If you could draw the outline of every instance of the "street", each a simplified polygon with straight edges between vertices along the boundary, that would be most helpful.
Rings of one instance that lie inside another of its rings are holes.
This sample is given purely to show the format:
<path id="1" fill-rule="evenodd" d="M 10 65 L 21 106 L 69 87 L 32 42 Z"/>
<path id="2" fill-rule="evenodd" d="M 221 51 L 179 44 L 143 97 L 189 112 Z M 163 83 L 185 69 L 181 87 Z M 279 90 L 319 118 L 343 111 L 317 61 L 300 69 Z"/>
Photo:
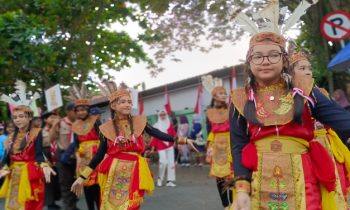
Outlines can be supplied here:
<path id="1" fill-rule="evenodd" d="M 146 195 L 144 203 L 142 206 L 141 210 L 185 210 L 222 210 L 219 196 L 217 191 L 215 179 L 208 177 L 209 167 L 205 166 L 201 168 L 192 166 L 187 168 L 177 166 L 177 180 L 176 182 L 177 186 L 173 188 L 167 187 L 157 187 L 151 197 Z M 81 210 L 85 210 L 87 209 L 84 198 L 80 198 L 78 206 Z M 151 168 L 155 178 L 157 175 L 157 166 L 152 164 Z M 4 209 L 4 199 L 0 199 L 0 209 Z"/>

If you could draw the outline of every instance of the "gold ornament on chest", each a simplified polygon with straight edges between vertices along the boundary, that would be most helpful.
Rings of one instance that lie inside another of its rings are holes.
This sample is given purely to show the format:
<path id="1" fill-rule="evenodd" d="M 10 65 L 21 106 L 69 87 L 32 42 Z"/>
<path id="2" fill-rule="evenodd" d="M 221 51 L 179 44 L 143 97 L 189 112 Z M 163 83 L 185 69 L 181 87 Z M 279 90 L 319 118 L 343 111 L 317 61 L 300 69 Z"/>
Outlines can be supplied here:
<path id="1" fill-rule="evenodd" d="M 293 99 L 292 93 L 288 92 L 290 93 L 283 94 L 279 93 L 263 93 L 259 95 L 261 96 L 257 98 L 256 107 L 256 113 L 258 118 L 265 118 L 269 117 L 273 115 L 284 115 L 288 113 L 292 110 L 294 102 Z"/>

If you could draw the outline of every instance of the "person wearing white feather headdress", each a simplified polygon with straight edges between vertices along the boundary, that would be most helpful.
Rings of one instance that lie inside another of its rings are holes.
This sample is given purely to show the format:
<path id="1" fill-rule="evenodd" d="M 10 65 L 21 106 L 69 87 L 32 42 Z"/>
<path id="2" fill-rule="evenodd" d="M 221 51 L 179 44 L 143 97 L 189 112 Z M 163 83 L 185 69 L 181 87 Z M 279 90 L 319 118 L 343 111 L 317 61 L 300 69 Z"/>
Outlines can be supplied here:
<path id="1" fill-rule="evenodd" d="M 76 115 L 76 119 L 72 125 L 73 138 L 73 142 L 66 151 L 67 155 L 72 149 L 72 148 L 76 150 L 76 171 L 78 176 L 84 173 L 83 170 L 91 160 L 96 153 L 99 145 L 99 134 L 100 132 L 99 127 L 101 123 L 97 116 L 90 115 L 90 103 L 89 94 L 86 86 L 83 83 L 80 89 L 74 84 L 69 90 L 70 95 L 66 98 L 74 102 L 74 111 Z M 97 181 L 97 173 L 93 172 L 89 178 L 84 181 L 84 193 L 87 206 L 89 210 L 100 209 L 100 188 Z"/>
<path id="2" fill-rule="evenodd" d="M 334 194 L 336 177 L 334 165 L 330 156 L 321 144 L 314 140 L 314 127 L 313 118 L 337 130 L 347 139 L 350 135 L 350 114 L 332 102 L 317 89 L 313 87 L 313 79 L 304 77 L 303 78 L 295 77 L 292 81 L 288 71 L 288 57 L 285 49 L 286 41 L 282 34 L 295 24 L 312 4 L 303 0 L 289 18 L 283 28 L 279 24 L 280 17 L 278 0 L 272 0 L 268 6 L 256 14 L 253 18 L 260 24 L 259 26 L 248 17 L 240 11 L 233 15 L 236 22 L 253 35 L 250 41 L 246 62 L 248 77 L 245 87 L 232 91 L 231 95 L 230 120 L 230 132 L 234 170 L 235 174 L 233 185 L 235 187 L 236 195 L 232 208 L 236 210 L 261 209 L 291 209 L 326 210 L 337 209 Z"/>
<path id="3" fill-rule="evenodd" d="M 210 165 L 210 171 L 209 175 L 216 178 L 217 187 L 220 197 L 222 205 L 225 210 L 228 209 L 232 202 L 232 190 L 228 189 L 225 189 L 225 179 L 231 179 L 233 175 L 232 164 L 232 157 L 230 153 L 229 115 L 228 116 L 227 97 L 227 92 L 223 85 L 221 80 L 217 78 L 213 78 L 210 74 L 202 77 L 202 83 L 204 87 L 212 95 L 212 100 L 209 108 L 206 113 L 207 117 L 207 130 L 208 134 L 207 141 L 207 149 L 206 160 Z"/>
<path id="4" fill-rule="evenodd" d="M 131 94 L 125 86 L 117 89 L 113 81 L 105 81 L 105 87 L 100 84 L 101 92 L 105 94 L 109 99 L 111 111 L 111 119 L 100 126 L 100 144 L 96 154 L 73 184 L 71 188 L 72 192 L 77 194 L 81 194 L 83 182 L 90 177 L 94 170 L 98 172 L 99 185 L 101 186 L 101 210 L 110 210 L 114 209 L 123 210 L 140 210 L 145 193 L 151 193 L 154 189 L 154 182 L 149 167 L 145 158 L 140 155 L 144 152 L 145 146 L 143 136 L 144 132 L 164 141 L 173 142 L 180 144 L 188 144 L 193 148 L 193 140 L 182 137 L 174 137 L 162 132 L 148 124 L 145 116 L 131 116 L 132 102 Z"/>
<path id="5" fill-rule="evenodd" d="M 7 140 L 7 144 L 10 146 L 2 163 L 2 167 L 0 171 L 0 177 L 6 176 L 5 181 L 0 190 L 0 197 L 6 198 L 5 207 L 6 210 L 14 209 L 19 210 L 42 210 L 44 207 L 44 178 L 49 184 L 51 175 L 56 175 L 55 173 L 45 161 L 42 151 L 42 142 L 43 144 L 42 132 L 40 128 L 32 128 L 31 123 L 34 113 L 30 107 L 33 101 L 39 98 L 39 95 L 36 93 L 32 96 L 26 92 L 26 84 L 22 81 L 16 81 L 16 93 L 10 96 L 2 95 L 1 96 L 0 100 L 8 103 L 14 107 L 12 113 L 12 119 L 16 127 L 14 132 Z M 33 99 L 27 99 L 31 97 Z"/>

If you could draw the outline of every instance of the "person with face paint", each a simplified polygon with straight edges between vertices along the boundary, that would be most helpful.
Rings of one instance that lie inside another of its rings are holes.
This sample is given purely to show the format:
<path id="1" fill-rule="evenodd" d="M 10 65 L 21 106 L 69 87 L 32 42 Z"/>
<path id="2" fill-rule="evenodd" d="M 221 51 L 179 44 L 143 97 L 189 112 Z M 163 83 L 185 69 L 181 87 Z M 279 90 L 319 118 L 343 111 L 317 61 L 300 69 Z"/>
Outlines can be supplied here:
<path id="1" fill-rule="evenodd" d="M 175 165 L 174 142 L 169 142 L 163 141 L 155 137 L 153 137 L 150 145 L 153 149 L 158 152 L 159 158 L 159 166 L 157 182 L 157 187 L 161 187 L 163 184 L 165 174 L 167 171 L 167 179 L 166 186 L 170 187 L 174 187 L 176 186 L 174 182 L 176 181 Z M 163 110 L 158 113 L 158 121 L 152 126 L 162 132 L 167 134 L 171 136 L 176 136 L 175 130 L 165 110 Z M 186 145 L 180 145 L 183 146 L 188 146 Z"/>
<path id="2" fill-rule="evenodd" d="M 210 173 L 209 175 L 216 178 L 217 186 L 221 200 L 224 209 L 228 209 L 232 201 L 232 191 L 229 189 L 225 189 L 225 180 L 232 178 L 233 174 L 232 165 L 232 157 L 230 153 L 230 145 L 229 122 L 229 114 L 226 99 L 227 101 L 227 94 L 226 89 L 222 86 L 216 86 L 211 92 L 212 98 L 211 107 L 207 111 L 207 117 L 208 121 L 207 123 L 208 137 L 207 154 L 206 159 L 210 164 Z"/>
<path id="3" fill-rule="evenodd" d="M 147 123 L 146 117 L 142 116 L 131 116 L 132 102 L 130 93 L 124 86 L 117 89 L 115 83 L 111 81 L 103 81 L 105 85 L 100 84 L 101 92 L 110 99 L 111 115 L 112 120 L 108 121 L 100 126 L 100 130 L 101 134 L 100 143 L 97 153 L 72 186 L 71 190 L 77 194 L 81 193 L 83 181 L 88 179 L 95 169 L 98 171 L 99 183 L 101 187 L 101 210 L 109 210 L 113 209 L 126 210 L 139 210 L 142 203 L 145 192 L 152 193 L 154 188 L 154 184 L 152 176 L 145 158 L 140 155 L 144 152 L 143 132 L 169 142 L 176 142 L 180 144 L 187 143 L 193 147 L 193 141 L 186 138 L 179 138 L 171 136 L 158 130 Z"/>
<path id="4" fill-rule="evenodd" d="M 5 157 L 2 162 L 2 167 L 0 171 L 0 177 L 6 176 L 4 183 L 0 190 L 0 198 L 6 198 L 5 209 L 28 210 L 42 210 L 44 207 L 44 178 L 49 184 L 51 175 L 56 175 L 54 172 L 45 161 L 42 151 L 42 132 L 41 128 L 33 128 L 31 125 L 34 113 L 30 106 L 34 100 L 38 99 L 38 94 L 34 94 L 33 98 L 30 100 L 27 99 L 26 87 L 25 83 L 21 81 L 16 81 L 16 97 L 13 97 L 2 95 L 0 99 L 14 106 L 12 113 L 12 119 L 15 126 L 15 131 L 11 134 L 7 140 L 9 147 Z"/>
<path id="5" fill-rule="evenodd" d="M 335 166 L 336 183 L 335 194 L 336 203 L 338 209 L 347 209 L 347 201 L 349 186 L 349 179 L 348 175 L 350 171 L 350 153 L 347 147 L 341 140 L 334 130 L 327 126 L 315 120 L 315 138 L 324 146 L 334 162 Z M 300 51 L 301 52 L 295 52 L 291 55 L 289 60 L 290 66 L 290 71 L 293 77 L 302 78 L 302 77 L 313 78 L 312 70 L 308 55 L 304 52 Z M 329 94 L 325 89 L 316 87 L 314 87 L 319 89 L 322 94 L 329 98 Z"/>
<path id="6" fill-rule="evenodd" d="M 248 78 L 244 88 L 233 90 L 231 94 L 230 121 L 230 132 L 234 171 L 235 175 L 233 185 L 237 194 L 233 205 L 233 210 L 266 209 L 299 209 L 318 210 L 339 209 L 335 200 L 334 192 L 336 185 L 336 178 L 334 164 L 330 156 L 323 146 L 314 139 L 314 118 L 334 129 L 339 134 L 343 140 L 350 136 L 350 114 L 342 108 L 323 95 L 318 88 L 314 88 L 313 79 L 305 77 L 291 79 L 288 74 L 288 60 L 285 48 L 286 40 L 281 34 L 279 26 L 279 8 L 278 1 L 271 1 L 267 7 L 256 13 L 254 19 L 259 21 L 260 28 L 248 17 L 239 11 L 234 14 L 236 21 L 241 22 L 245 21 L 250 23 L 246 28 L 254 35 L 250 40 L 246 63 Z M 295 11 L 284 25 L 283 32 L 294 25 L 301 15 L 300 10 L 305 11 L 311 4 L 304 0 L 300 5 L 303 9 Z M 267 19 L 272 22 L 261 23 Z"/>
<path id="7" fill-rule="evenodd" d="M 83 171 L 92 159 L 96 153 L 99 145 L 99 135 L 100 131 L 99 127 L 102 123 L 98 120 L 98 116 L 89 114 L 89 102 L 87 89 L 85 85 L 82 85 L 80 90 L 75 86 L 72 87 L 71 95 L 69 99 L 75 103 L 74 110 L 76 119 L 72 125 L 73 139 L 73 143 L 69 147 L 66 152 L 70 151 L 73 145 L 76 149 L 76 161 L 77 159 L 76 167 L 77 175 L 80 176 L 83 172 Z M 86 202 L 89 210 L 99 209 L 100 205 L 100 188 L 97 182 L 97 172 L 93 172 L 84 182 L 84 193 Z M 79 94 L 74 94 L 76 92 Z"/>

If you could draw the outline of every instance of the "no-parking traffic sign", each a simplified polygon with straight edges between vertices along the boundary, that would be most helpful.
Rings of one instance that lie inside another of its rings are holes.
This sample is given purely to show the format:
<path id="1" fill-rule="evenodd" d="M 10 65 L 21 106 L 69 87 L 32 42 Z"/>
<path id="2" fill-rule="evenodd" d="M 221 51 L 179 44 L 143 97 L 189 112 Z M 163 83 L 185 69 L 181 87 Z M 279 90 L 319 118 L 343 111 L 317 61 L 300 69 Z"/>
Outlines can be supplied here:
<path id="1" fill-rule="evenodd" d="M 346 38 L 350 35 L 350 14 L 344 11 L 336 11 L 329 14 L 328 14 L 322 19 L 321 24 L 321 32 L 325 38 L 331 41 L 339 41 Z"/>

